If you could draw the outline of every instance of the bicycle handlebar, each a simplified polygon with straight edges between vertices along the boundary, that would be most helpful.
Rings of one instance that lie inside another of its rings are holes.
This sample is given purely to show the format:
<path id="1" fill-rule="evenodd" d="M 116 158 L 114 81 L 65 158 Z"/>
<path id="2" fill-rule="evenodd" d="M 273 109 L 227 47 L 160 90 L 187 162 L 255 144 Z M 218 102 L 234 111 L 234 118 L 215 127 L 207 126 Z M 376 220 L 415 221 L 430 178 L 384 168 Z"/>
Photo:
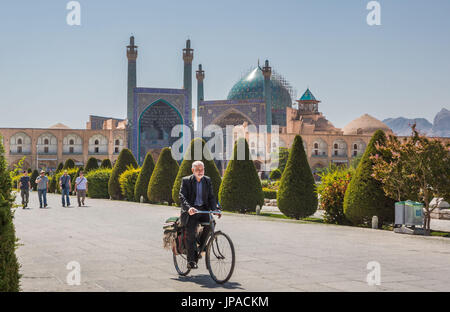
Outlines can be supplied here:
<path id="1" fill-rule="evenodd" d="M 205 211 L 197 210 L 196 215 L 197 213 L 210 214 L 220 214 L 223 213 L 219 210 L 209 211 Z"/>

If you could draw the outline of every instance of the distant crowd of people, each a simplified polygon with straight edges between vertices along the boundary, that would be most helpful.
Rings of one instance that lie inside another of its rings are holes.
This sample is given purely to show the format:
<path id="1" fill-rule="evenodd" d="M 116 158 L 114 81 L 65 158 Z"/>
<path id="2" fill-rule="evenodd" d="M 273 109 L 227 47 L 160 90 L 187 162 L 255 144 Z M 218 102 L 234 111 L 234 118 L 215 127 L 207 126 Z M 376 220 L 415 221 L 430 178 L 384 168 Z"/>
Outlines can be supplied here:
<path id="1" fill-rule="evenodd" d="M 49 180 L 44 170 L 40 170 L 40 174 L 35 180 L 39 201 L 39 208 L 48 208 L 47 198 L 47 194 L 49 186 Z M 70 200 L 69 193 L 72 192 L 72 187 L 71 178 L 66 169 L 59 180 L 59 185 L 61 192 L 62 207 L 70 207 Z M 78 176 L 75 181 L 74 191 L 76 192 L 78 204 L 78 207 L 85 206 L 85 200 L 88 187 L 88 182 L 82 171 L 80 171 Z M 28 207 L 29 199 L 29 194 L 32 188 L 30 176 L 29 176 L 27 171 L 24 171 L 22 176 L 19 181 L 19 187 L 22 200 L 22 205 L 23 209 L 32 209 Z"/>

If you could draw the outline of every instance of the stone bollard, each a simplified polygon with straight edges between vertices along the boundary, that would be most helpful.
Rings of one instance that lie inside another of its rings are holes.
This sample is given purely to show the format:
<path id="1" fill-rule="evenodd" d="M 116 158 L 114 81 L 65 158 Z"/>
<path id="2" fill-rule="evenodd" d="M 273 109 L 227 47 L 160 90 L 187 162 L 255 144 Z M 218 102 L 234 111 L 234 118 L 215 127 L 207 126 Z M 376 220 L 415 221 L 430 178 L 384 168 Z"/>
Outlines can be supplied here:
<path id="1" fill-rule="evenodd" d="M 260 213 L 261 209 L 259 205 L 257 205 L 256 208 L 256 215 L 260 215 Z"/>
<path id="2" fill-rule="evenodd" d="M 144 198 L 142 194 L 140 197 L 140 203 L 143 203 L 144 202 Z"/>
<path id="3" fill-rule="evenodd" d="M 378 218 L 377 216 L 373 216 L 372 219 L 372 229 L 378 229 Z"/>

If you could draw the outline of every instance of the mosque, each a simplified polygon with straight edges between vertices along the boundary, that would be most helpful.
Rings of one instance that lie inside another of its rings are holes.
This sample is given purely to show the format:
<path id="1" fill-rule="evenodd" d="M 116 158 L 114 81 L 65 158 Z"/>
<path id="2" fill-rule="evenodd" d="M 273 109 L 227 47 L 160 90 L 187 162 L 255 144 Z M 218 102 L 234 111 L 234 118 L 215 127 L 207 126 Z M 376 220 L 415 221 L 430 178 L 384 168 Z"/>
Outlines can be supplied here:
<path id="1" fill-rule="evenodd" d="M 342 129 L 336 128 L 319 110 L 319 101 L 308 88 L 299 99 L 295 99 L 293 89 L 285 79 L 271 68 L 268 60 L 254 67 L 232 86 L 225 100 L 206 100 L 204 96 L 205 71 L 200 63 L 195 73 L 197 84 L 197 111 L 192 108 L 192 85 L 194 52 L 189 39 L 182 51 L 183 66 L 183 86 L 179 88 L 155 88 L 138 86 L 136 73 L 138 54 L 138 48 L 132 35 L 126 49 L 128 64 L 127 87 L 127 119 L 121 119 L 97 116 L 91 116 L 86 129 L 71 129 L 63 125 L 58 125 L 44 129 L 14 128 L 0 128 L 6 152 L 6 157 L 10 165 L 18 162 L 23 156 L 27 156 L 26 165 L 31 168 L 41 167 L 52 168 L 65 159 L 72 158 L 80 165 L 85 164 L 89 156 L 99 156 L 98 159 L 109 158 L 114 162 L 123 147 L 127 147 L 132 151 L 139 163 L 143 163 L 146 153 L 150 151 L 156 160 L 162 147 L 171 146 L 178 138 L 171 137 L 171 130 L 175 125 L 182 124 L 193 130 L 195 124 L 202 129 L 211 124 L 217 125 L 224 129 L 228 125 L 233 125 L 237 129 L 265 125 L 270 136 L 273 126 L 278 126 L 279 141 L 270 145 L 270 138 L 263 147 L 247 136 L 251 153 L 258 171 L 268 171 L 264 164 L 264 153 L 278 151 L 278 147 L 290 147 L 297 133 L 303 136 L 304 146 L 310 166 L 314 170 L 325 167 L 330 163 L 349 165 L 351 159 L 363 153 L 374 131 L 381 129 L 387 132 L 392 132 L 389 127 L 375 118 L 366 114 L 352 121 Z M 215 161 L 222 172 L 226 167 L 226 161 Z"/>
<path id="2" fill-rule="evenodd" d="M 267 133 L 271 133 L 273 125 L 278 125 L 279 143 L 272 145 L 262 146 L 256 141 L 249 140 L 249 145 L 256 167 L 260 171 L 264 169 L 262 155 L 267 152 L 275 152 L 279 146 L 289 148 L 297 134 L 302 135 L 310 166 L 314 171 L 331 163 L 349 165 L 353 158 L 363 153 L 373 133 L 378 129 L 393 133 L 389 127 L 375 118 L 366 114 L 352 121 L 342 129 L 336 128 L 319 110 L 319 102 L 308 88 L 298 100 L 293 100 L 293 88 L 281 75 L 272 70 L 267 59 L 263 66 L 257 65 L 235 83 L 224 100 L 205 100 L 204 89 L 205 71 L 200 63 L 196 71 L 197 89 L 197 112 L 192 107 L 192 67 L 194 55 L 190 40 L 187 40 L 182 56 L 184 64 L 183 87 L 179 89 L 164 88 L 147 88 L 137 87 L 136 72 L 137 47 L 132 36 L 127 47 L 128 67 L 128 98 L 127 102 L 128 136 L 128 146 L 141 164 L 147 152 L 151 151 L 156 156 L 162 147 L 171 145 L 176 138 L 169 137 L 172 127 L 177 124 L 183 124 L 192 128 L 196 120 L 201 120 L 201 128 L 214 124 L 224 128 L 228 125 L 244 128 L 251 126 L 267 125 Z M 218 168 L 224 171 L 227 162 L 217 161 Z"/>

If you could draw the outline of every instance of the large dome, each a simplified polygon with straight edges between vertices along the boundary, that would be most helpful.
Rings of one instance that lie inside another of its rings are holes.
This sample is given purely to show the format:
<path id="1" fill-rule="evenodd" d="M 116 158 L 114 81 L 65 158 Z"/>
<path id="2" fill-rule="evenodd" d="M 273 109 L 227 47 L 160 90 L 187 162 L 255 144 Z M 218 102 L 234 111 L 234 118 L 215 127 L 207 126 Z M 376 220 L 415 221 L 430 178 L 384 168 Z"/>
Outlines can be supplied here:
<path id="1" fill-rule="evenodd" d="M 229 92 L 227 99 L 232 100 L 264 99 L 264 78 L 261 67 L 257 66 L 237 82 L 234 85 Z M 273 123 L 276 124 L 285 125 L 285 109 L 292 106 L 292 101 L 290 93 L 280 80 L 273 74 L 271 78 L 272 98 L 272 111 L 276 116 L 273 115 Z"/>
<path id="2" fill-rule="evenodd" d="M 264 77 L 261 68 L 257 66 L 237 82 L 234 85 L 229 92 L 227 99 L 230 100 L 253 99 L 264 99 Z M 285 86 L 283 86 L 281 82 L 272 75 L 271 81 L 272 93 L 272 108 L 284 108 L 292 105 L 292 100 L 289 92 Z"/>
<path id="3" fill-rule="evenodd" d="M 343 128 L 344 135 L 348 135 L 367 134 L 371 135 L 377 130 L 382 130 L 385 132 L 392 133 L 392 131 L 386 124 L 375 118 L 367 114 L 365 114 L 360 117 L 352 121 Z"/>

